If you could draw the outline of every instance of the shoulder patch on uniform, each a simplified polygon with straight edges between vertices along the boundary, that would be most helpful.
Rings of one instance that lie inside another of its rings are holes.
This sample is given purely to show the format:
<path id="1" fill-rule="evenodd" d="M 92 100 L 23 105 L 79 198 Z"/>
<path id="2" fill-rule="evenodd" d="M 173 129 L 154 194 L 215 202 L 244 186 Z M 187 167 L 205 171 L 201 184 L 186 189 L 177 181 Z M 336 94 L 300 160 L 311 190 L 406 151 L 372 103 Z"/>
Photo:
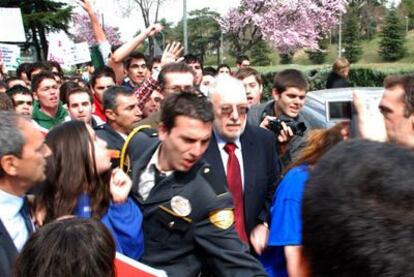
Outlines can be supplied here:
<path id="1" fill-rule="evenodd" d="M 234 222 L 234 213 L 232 209 L 221 209 L 223 210 L 218 210 L 210 212 L 209 215 L 209 219 L 212 224 L 218 228 L 225 230 L 229 228 Z"/>
<path id="2" fill-rule="evenodd" d="M 108 152 L 112 160 L 113 159 L 119 159 L 120 157 L 121 151 L 116 149 L 108 149 Z"/>
<path id="3" fill-rule="evenodd" d="M 158 137 L 158 133 L 157 129 L 151 128 L 143 128 L 145 129 L 141 129 L 140 132 L 142 132 L 146 134 L 147 136 L 152 137 Z"/>

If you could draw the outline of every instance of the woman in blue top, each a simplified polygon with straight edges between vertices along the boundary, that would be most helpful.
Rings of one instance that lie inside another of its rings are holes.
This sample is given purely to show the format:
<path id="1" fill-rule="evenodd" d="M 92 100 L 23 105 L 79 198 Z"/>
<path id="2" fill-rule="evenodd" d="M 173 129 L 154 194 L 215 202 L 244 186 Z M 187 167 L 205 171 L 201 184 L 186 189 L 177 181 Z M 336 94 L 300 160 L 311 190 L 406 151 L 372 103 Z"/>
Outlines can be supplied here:
<path id="1" fill-rule="evenodd" d="M 118 168 L 111 171 L 111 165 L 109 153 L 106 147 L 106 142 L 98 137 L 90 126 L 80 121 L 69 121 L 54 128 L 47 134 L 46 142 L 54 154 L 49 158 L 46 173 L 46 180 L 37 202 L 37 218 L 46 223 L 63 216 L 72 215 L 83 217 L 100 219 L 112 233 L 116 244 L 117 251 L 134 259 L 139 259 L 143 252 L 142 214 L 134 201 L 128 197 L 132 184 L 130 178 Z"/>
<path id="2" fill-rule="evenodd" d="M 327 130 L 323 129 L 311 131 L 307 139 L 306 145 L 301 152 L 297 160 L 285 169 L 287 173 L 279 185 L 275 194 L 271 210 L 271 223 L 268 244 L 268 248 L 262 256 L 261 259 L 269 276 L 306 276 L 304 262 L 301 250 L 302 236 L 302 231 L 301 208 L 302 197 L 309 174 L 314 164 L 330 149 L 338 143 L 348 137 L 348 122 L 342 122 Z"/>

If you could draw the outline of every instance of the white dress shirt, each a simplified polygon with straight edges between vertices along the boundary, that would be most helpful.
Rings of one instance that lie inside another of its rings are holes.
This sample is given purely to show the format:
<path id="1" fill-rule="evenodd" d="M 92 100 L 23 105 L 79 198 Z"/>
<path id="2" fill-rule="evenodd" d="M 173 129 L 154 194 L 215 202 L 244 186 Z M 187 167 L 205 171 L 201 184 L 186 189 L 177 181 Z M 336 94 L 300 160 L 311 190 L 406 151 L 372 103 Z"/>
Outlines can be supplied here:
<path id="1" fill-rule="evenodd" d="M 160 169 L 159 162 L 159 158 L 160 146 L 158 146 L 158 147 L 151 158 L 148 164 L 143 172 L 140 177 L 140 180 L 138 186 L 138 191 L 141 196 L 144 200 L 146 200 L 155 184 L 155 170 L 155 166 L 159 172 L 163 174 L 167 176 L 171 175 L 174 171 L 161 171 Z"/>
<path id="2" fill-rule="evenodd" d="M 23 205 L 24 199 L 23 197 L 16 196 L 0 190 L 0 218 L 3 224 L 14 243 L 19 253 L 29 237 L 29 233 L 23 217 L 20 213 L 20 211 Z"/>

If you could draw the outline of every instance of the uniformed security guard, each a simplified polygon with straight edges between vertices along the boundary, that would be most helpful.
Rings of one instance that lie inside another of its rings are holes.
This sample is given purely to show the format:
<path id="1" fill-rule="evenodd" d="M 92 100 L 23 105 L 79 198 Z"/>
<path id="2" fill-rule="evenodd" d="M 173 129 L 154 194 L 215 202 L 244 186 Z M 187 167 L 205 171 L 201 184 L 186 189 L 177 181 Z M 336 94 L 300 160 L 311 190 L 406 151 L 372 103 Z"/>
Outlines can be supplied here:
<path id="1" fill-rule="evenodd" d="M 120 153 L 122 148 L 129 133 L 131 132 L 141 119 L 142 113 L 139 107 L 137 98 L 132 90 L 128 88 L 120 86 L 113 86 L 105 90 L 103 97 L 103 105 L 108 123 L 95 128 L 96 135 L 105 141 L 111 156 L 112 168 L 120 167 Z"/>
<path id="2" fill-rule="evenodd" d="M 215 276 L 267 276 L 260 263 L 248 253 L 248 248 L 238 237 L 235 231 L 232 198 L 228 192 L 219 190 L 209 180 L 210 167 L 200 159 L 208 145 L 212 131 L 213 114 L 211 104 L 205 99 L 190 93 L 178 93 L 168 97 L 163 104 L 159 129 L 159 139 L 148 139 L 151 132 L 141 133 L 143 143 L 138 139 L 131 141 L 128 153 L 132 155 L 133 167 L 133 184 L 132 194 L 139 204 L 144 216 L 144 229 L 145 249 L 141 262 L 165 270 L 169 276 L 199 276 L 202 266 Z M 148 140 L 152 140 L 152 145 L 148 145 Z M 143 144 L 149 146 L 143 148 Z"/>

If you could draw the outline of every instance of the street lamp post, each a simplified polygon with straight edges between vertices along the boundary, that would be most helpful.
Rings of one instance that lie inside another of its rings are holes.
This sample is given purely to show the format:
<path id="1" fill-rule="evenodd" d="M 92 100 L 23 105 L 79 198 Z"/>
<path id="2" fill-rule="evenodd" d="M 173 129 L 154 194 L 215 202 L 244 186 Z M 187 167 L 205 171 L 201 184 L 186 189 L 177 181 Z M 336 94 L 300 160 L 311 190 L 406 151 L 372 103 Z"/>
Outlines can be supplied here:
<path id="1" fill-rule="evenodd" d="M 187 24 L 187 1 L 185 0 L 183 0 L 183 27 L 184 45 L 184 54 L 188 54 L 188 41 Z"/>
<path id="2" fill-rule="evenodd" d="M 339 18 L 339 30 L 338 34 L 339 32 L 338 43 L 338 57 L 339 59 L 342 55 L 342 14 L 340 11 Z"/>
<path id="3" fill-rule="evenodd" d="M 405 23 L 406 27 L 406 36 L 408 33 L 408 25 L 409 21 L 408 20 L 408 16 L 405 16 L 405 21 L 406 25 Z"/>

